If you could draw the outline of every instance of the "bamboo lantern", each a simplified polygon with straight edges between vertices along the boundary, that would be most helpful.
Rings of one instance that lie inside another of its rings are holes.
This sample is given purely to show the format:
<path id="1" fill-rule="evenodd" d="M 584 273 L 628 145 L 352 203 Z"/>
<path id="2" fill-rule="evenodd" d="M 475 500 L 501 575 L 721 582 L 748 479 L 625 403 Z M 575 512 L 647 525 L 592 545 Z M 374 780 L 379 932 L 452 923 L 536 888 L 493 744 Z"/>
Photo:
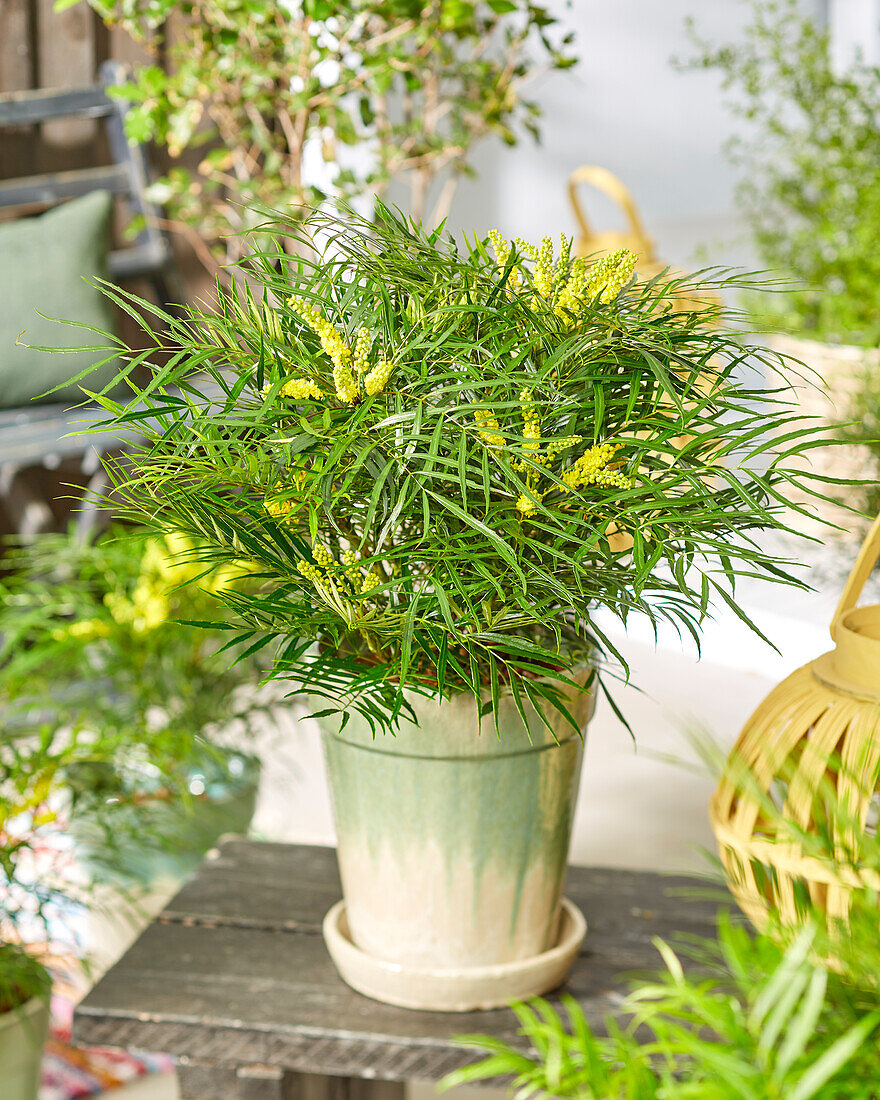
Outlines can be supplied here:
<path id="1" fill-rule="evenodd" d="M 878 516 L 859 553 L 830 626 L 835 648 L 792 674 L 769 694 L 746 724 L 730 756 L 725 772 L 710 804 L 710 817 L 730 886 L 739 905 L 759 929 L 774 910 L 784 925 L 798 924 L 807 899 L 836 920 L 847 920 L 853 886 L 879 887 L 877 873 L 857 866 L 858 839 L 872 824 L 869 819 L 880 785 L 880 605 L 856 607 L 863 587 L 880 555 L 880 520 Z M 808 844 L 804 852 L 805 834 L 820 834 L 835 858 L 819 858 Z M 767 813 L 770 803 L 780 812 Z"/>
<path id="2" fill-rule="evenodd" d="M 643 281 L 648 281 L 665 273 L 670 280 L 685 277 L 686 273 L 670 266 L 658 259 L 653 241 L 648 237 L 630 191 L 611 171 L 599 166 L 583 166 L 572 172 L 568 182 L 569 198 L 581 233 L 574 243 L 574 252 L 578 257 L 598 256 L 624 248 L 636 254 L 636 275 Z M 578 195 L 578 190 L 581 185 L 588 185 L 605 194 L 622 209 L 628 227 L 623 231 L 595 231 L 588 221 Z M 685 287 L 680 295 L 671 295 L 665 300 L 679 311 L 694 311 L 720 304 L 718 296 L 712 291 L 701 287 Z"/>

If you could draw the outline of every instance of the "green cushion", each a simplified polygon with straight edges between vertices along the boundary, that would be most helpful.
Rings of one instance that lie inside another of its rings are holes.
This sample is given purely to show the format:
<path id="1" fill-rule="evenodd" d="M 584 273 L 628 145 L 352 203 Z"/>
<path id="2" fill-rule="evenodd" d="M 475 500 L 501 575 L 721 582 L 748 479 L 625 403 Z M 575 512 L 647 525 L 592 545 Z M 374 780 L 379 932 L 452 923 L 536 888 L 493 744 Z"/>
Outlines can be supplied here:
<path id="1" fill-rule="evenodd" d="M 21 406 L 33 401 L 77 403 L 85 399 L 78 385 L 69 385 L 42 398 L 46 391 L 74 377 L 104 356 L 93 352 L 52 353 L 35 350 L 35 346 L 58 347 L 101 345 L 107 342 L 87 330 L 61 325 L 38 315 L 87 323 L 111 333 L 116 329 L 115 307 L 102 293 L 84 279 L 107 276 L 112 195 L 99 190 L 55 208 L 42 215 L 0 225 L 0 409 Z M 98 393 L 120 368 L 116 360 L 83 379 L 81 384 Z"/>

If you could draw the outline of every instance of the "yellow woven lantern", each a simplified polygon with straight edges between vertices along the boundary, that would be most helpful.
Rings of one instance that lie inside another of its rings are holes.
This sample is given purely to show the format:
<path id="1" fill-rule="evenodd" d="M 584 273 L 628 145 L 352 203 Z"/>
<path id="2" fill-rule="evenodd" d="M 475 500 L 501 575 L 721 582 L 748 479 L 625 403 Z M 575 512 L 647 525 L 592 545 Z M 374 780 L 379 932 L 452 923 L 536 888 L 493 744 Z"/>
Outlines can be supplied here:
<path id="1" fill-rule="evenodd" d="M 730 886 L 736 900 L 756 926 L 763 927 L 772 911 L 788 926 L 799 922 L 806 898 L 838 921 L 847 919 L 851 892 L 855 885 L 878 886 L 876 872 L 861 869 L 849 857 L 858 850 L 858 835 L 866 829 L 880 784 L 880 605 L 855 606 L 880 553 L 880 520 L 878 516 L 859 553 L 830 626 L 836 648 L 796 671 L 770 693 L 746 724 L 732 752 L 723 777 L 710 803 L 710 817 Z M 821 831 L 830 856 L 821 859 L 805 840 Z M 773 805 L 779 813 L 767 813 Z"/>
<path id="2" fill-rule="evenodd" d="M 576 256 L 597 256 L 625 248 L 637 255 L 636 276 L 643 281 L 648 281 L 665 272 L 669 279 L 682 278 L 687 274 L 662 262 L 656 255 L 654 243 L 647 235 L 632 195 L 623 182 L 606 168 L 590 165 L 577 168 L 569 177 L 568 186 L 570 202 L 581 232 L 574 245 Z M 622 209 L 629 227 L 623 231 L 595 231 L 588 221 L 578 196 L 579 186 L 588 185 L 605 194 Z M 707 288 L 687 286 L 680 295 L 670 295 L 666 300 L 677 309 L 694 311 L 721 304 L 717 294 Z"/>

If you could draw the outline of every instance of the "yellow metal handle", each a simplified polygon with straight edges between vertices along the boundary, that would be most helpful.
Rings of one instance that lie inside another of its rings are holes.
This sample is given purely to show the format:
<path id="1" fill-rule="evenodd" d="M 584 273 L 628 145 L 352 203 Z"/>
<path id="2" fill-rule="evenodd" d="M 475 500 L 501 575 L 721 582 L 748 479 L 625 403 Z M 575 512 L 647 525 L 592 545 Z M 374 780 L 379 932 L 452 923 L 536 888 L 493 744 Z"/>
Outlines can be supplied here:
<path id="1" fill-rule="evenodd" d="M 845 585 L 831 624 L 831 636 L 835 638 L 837 623 L 841 617 L 856 606 L 864 586 L 880 557 L 880 515 L 878 515 L 864 541 Z"/>
<path id="2" fill-rule="evenodd" d="M 584 241 L 588 241 L 596 236 L 590 226 L 578 197 L 578 187 L 583 184 L 587 184 L 604 193 L 621 207 L 628 221 L 631 234 L 641 242 L 640 250 L 643 254 L 645 262 L 653 260 L 653 245 L 647 237 L 632 196 L 627 187 L 609 170 L 599 166 L 582 166 L 574 171 L 569 178 L 568 185 L 570 201 Z"/>

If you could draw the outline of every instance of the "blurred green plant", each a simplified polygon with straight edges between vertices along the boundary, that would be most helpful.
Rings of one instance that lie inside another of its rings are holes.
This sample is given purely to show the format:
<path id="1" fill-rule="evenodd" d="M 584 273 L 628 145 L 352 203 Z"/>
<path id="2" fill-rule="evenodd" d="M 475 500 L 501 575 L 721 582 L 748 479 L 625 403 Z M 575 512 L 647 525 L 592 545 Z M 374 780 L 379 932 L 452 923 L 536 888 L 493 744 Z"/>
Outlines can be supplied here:
<path id="1" fill-rule="evenodd" d="M 16 1010 L 34 998 L 47 1000 L 50 994 L 51 980 L 46 966 L 34 955 L 18 944 L 0 942 L 0 1021 L 7 1012 Z"/>
<path id="2" fill-rule="evenodd" d="M 842 415 L 846 417 L 836 430 L 841 440 L 865 449 L 868 454 L 867 468 L 875 471 L 875 478 L 860 486 L 855 497 L 850 490 L 844 503 L 855 503 L 866 516 L 880 515 L 880 365 L 871 354 L 865 356 L 861 363 L 854 365 L 855 383 L 850 394 L 843 404 Z M 867 532 L 867 525 L 861 524 L 861 538 Z"/>
<path id="3" fill-rule="evenodd" d="M 520 1100 L 540 1094 L 594 1100 L 840 1100 L 844 1097 L 875 1098 L 880 1094 L 880 1047 L 875 1041 L 880 1019 L 880 1000 L 875 989 L 859 990 L 815 960 L 816 926 L 807 927 L 786 947 L 766 935 L 755 938 L 722 915 L 718 924 L 718 940 L 705 946 L 715 957 L 715 965 L 702 964 L 686 971 L 679 956 L 663 941 L 656 943 L 666 967 L 654 980 L 636 984 L 620 1009 L 625 1022 L 610 1018 L 596 1031 L 572 997 L 563 997 L 568 1023 L 545 1001 L 513 1006 L 521 1025 L 522 1046 L 513 1046 L 486 1036 L 462 1036 L 461 1044 L 488 1057 L 445 1078 L 444 1088 L 494 1077 L 514 1077 L 513 1088 Z"/>
<path id="4" fill-rule="evenodd" d="M 876 346 L 880 340 L 880 204 L 880 68 L 857 57 L 843 69 L 833 65 L 829 30 L 795 0 L 748 0 L 752 10 L 742 38 L 733 44 L 715 46 L 690 32 L 701 53 L 682 67 L 719 71 L 731 111 L 746 125 L 728 145 L 729 154 L 742 173 L 738 196 L 764 263 L 795 284 L 794 292 L 755 296 L 750 302 L 757 323 L 825 341 Z"/>
<path id="5" fill-rule="evenodd" d="M 510 244 L 494 233 L 460 251 L 453 239 L 425 231 L 382 207 L 376 222 L 318 214 L 305 226 L 284 220 L 276 232 L 304 243 L 298 258 L 270 248 L 247 264 L 248 283 L 221 295 L 216 312 L 193 307 L 184 319 L 161 315 L 165 332 L 133 360 L 154 364 L 150 383 L 134 388 L 129 405 L 100 396 L 109 414 L 104 428 L 132 435 L 130 459 L 111 470 L 118 496 L 142 522 L 188 533 L 206 563 L 251 562 L 259 590 L 218 594 L 243 620 L 247 645 L 275 650 L 273 672 L 337 711 L 359 710 L 376 728 L 389 728 L 407 706 L 406 689 L 431 697 L 465 690 L 496 716 L 502 691 L 519 705 L 560 705 L 572 670 L 618 654 L 596 617 L 598 607 L 625 623 L 632 613 L 672 622 L 695 637 L 715 598 L 747 620 L 734 595 L 738 574 L 797 584 L 780 559 L 758 547 L 755 532 L 784 528 L 791 486 L 802 479 L 788 459 L 814 446 L 818 435 L 793 417 L 781 391 L 766 390 L 762 372 L 750 386 L 741 343 L 706 324 L 707 312 L 676 312 L 682 281 L 632 285 L 633 256 L 622 251 L 595 263 L 570 257 L 570 241 Z"/>
<path id="6" fill-rule="evenodd" d="M 117 527 L 95 541 L 82 542 L 72 535 L 47 535 L 3 559 L 8 571 L 0 581 L 0 831 L 0 933 L 34 939 L 95 883 L 133 884 L 169 867 L 164 853 L 172 851 L 176 861 L 198 855 L 222 831 L 246 826 L 248 817 L 238 795 L 249 782 L 252 810 L 253 766 L 247 754 L 250 735 L 274 710 L 252 692 L 263 671 L 255 654 L 231 665 L 225 634 L 182 622 L 218 609 L 210 593 L 226 585 L 247 583 L 241 570 L 193 571 L 171 559 L 186 541 Z M 206 826 L 200 809 L 215 803 L 223 808 Z"/>
<path id="7" fill-rule="evenodd" d="M 522 128 L 537 138 L 538 105 L 523 97 L 523 86 L 540 68 L 561 69 L 574 65 L 568 34 L 556 46 L 548 38 L 558 20 L 544 6 L 523 0 L 305 0 L 87 0 L 107 24 L 121 27 L 158 56 L 156 64 L 138 66 L 130 83 L 116 91 L 134 104 L 125 122 L 130 139 L 163 145 L 177 165 L 151 191 L 170 210 L 170 228 L 186 231 L 209 270 L 239 258 L 245 231 L 260 221 L 253 208 L 288 209 L 319 204 L 327 197 L 383 193 L 393 179 L 409 187 L 411 213 L 434 225 L 446 216 L 458 179 L 473 172 L 469 157 L 476 143 L 491 133 L 513 146 Z M 186 152 L 206 149 L 194 172 L 187 165 Z M 356 156 L 345 153 L 352 146 L 361 146 Z"/>

